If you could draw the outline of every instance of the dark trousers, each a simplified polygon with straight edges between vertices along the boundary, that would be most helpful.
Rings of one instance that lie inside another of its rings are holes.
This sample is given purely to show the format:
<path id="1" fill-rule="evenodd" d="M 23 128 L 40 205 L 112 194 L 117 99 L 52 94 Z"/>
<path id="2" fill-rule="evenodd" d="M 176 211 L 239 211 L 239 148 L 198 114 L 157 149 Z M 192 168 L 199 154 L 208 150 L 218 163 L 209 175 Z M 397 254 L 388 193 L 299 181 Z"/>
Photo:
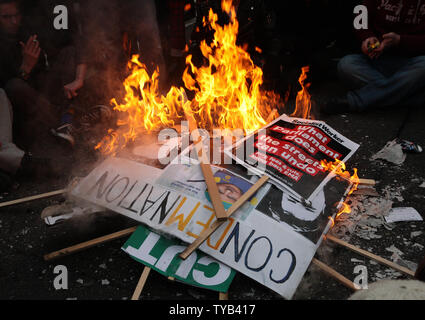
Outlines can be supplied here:
<path id="1" fill-rule="evenodd" d="M 49 61 L 49 69 L 33 74 L 28 81 L 18 78 L 10 79 L 5 86 L 5 90 L 13 106 L 15 118 L 14 121 L 14 131 L 17 135 L 23 141 L 25 145 L 31 145 L 35 138 L 46 133 L 49 129 L 58 125 L 61 114 L 66 111 L 70 104 L 70 101 L 66 99 L 63 86 L 75 80 L 76 63 L 75 62 L 75 48 L 68 47 L 63 49 L 60 53 L 53 61 Z M 45 59 L 41 55 L 39 59 Z"/>
<path id="2" fill-rule="evenodd" d="M 374 107 L 410 106 L 415 107 L 425 105 L 425 56 L 410 57 L 388 56 L 384 55 L 375 60 L 371 60 L 367 56 L 360 54 L 354 54 L 343 57 L 338 66 L 340 77 L 351 85 L 355 89 L 347 93 L 347 97 L 350 105 L 354 110 L 361 111 Z"/>

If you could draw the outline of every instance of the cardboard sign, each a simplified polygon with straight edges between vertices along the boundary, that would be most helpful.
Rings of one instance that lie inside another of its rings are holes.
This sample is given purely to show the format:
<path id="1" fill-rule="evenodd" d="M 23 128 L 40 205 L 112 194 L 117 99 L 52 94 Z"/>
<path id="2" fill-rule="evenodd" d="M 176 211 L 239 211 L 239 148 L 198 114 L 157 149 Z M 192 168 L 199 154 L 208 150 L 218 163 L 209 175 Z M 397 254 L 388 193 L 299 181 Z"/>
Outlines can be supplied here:
<path id="1" fill-rule="evenodd" d="M 293 118 L 283 115 L 264 128 L 241 140 L 235 145 L 226 149 L 226 153 L 242 165 L 259 174 L 267 174 L 279 188 L 284 188 L 298 196 L 311 201 L 332 177 L 330 173 L 325 171 L 321 165 L 322 159 L 332 163 L 336 159 L 346 162 L 354 153 L 358 149 L 359 145 L 351 141 L 337 132 L 321 121 Z"/>
<path id="2" fill-rule="evenodd" d="M 161 170 L 125 159 L 109 158 L 96 168 L 73 189 L 72 195 L 115 211 L 149 226 L 156 231 L 172 235 L 187 243 L 191 243 L 216 220 L 211 203 L 160 186 L 155 182 L 161 174 Z M 263 209 L 253 209 L 247 214 L 241 208 L 212 234 L 198 249 L 280 294 L 287 299 L 291 298 L 309 265 L 321 240 L 315 242 L 293 229 L 289 223 L 284 221 L 278 222 Z M 312 208 L 301 206 L 297 210 L 312 212 Z M 264 190 L 256 195 L 265 194 Z M 326 212 L 317 215 L 322 217 Z M 269 184 L 263 188 L 270 188 Z M 326 231 L 321 229 L 320 234 Z"/>
<path id="3" fill-rule="evenodd" d="M 172 240 L 159 235 L 149 230 L 145 227 L 139 226 L 122 248 L 127 253 L 134 259 L 146 265 L 165 276 L 174 278 L 187 284 L 220 292 L 227 292 L 236 272 L 227 266 L 197 251 L 188 259 L 184 261 L 177 256 L 187 247 L 185 245 L 176 240 Z"/>

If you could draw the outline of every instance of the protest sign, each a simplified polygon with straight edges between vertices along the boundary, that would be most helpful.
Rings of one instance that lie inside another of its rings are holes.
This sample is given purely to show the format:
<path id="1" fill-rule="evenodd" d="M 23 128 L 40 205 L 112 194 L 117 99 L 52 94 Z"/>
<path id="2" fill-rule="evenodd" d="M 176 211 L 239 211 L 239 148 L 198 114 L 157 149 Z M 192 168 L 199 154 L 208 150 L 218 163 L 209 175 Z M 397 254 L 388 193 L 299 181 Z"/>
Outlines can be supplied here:
<path id="1" fill-rule="evenodd" d="M 334 130 L 325 123 L 320 121 L 293 118 L 283 115 L 262 129 L 239 141 L 233 146 L 227 148 L 225 152 L 239 163 L 245 166 L 258 174 L 266 174 L 270 176 L 273 183 L 280 188 L 284 188 L 298 196 L 311 201 L 333 176 L 320 165 L 322 160 L 334 162 L 335 159 L 345 162 L 352 156 L 359 146 Z"/>
<path id="2" fill-rule="evenodd" d="M 189 195 L 155 183 L 161 175 L 167 173 L 169 181 L 174 180 L 170 173 L 174 172 L 177 178 L 180 170 L 164 171 L 125 159 L 109 158 L 97 167 L 72 190 L 72 195 L 122 214 L 145 224 L 155 230 L 174 236 L 187 243 L 191 243 L 216 220 L 211 203 L 193 194 Z M 267 185 L 254 196 L 259 204 L 247 213 L 242 208 L 238 210 L 225 222 L 198 248 L 221 262 L 255 280 L 287 298 L 291 298 L 309 265 L 320 241 L 313 241 L 293 228 L 290 223 L 283 220 L 279 222 L 267 213 L 268 203 L 261 205 L 268 196 L 264 196 L 272 185 Z M 300 206 L 297 210 L 314 211 L 311 207 Z M 325 214 L 320 206 L 318 216 Z M 320 234 L 326 230 L 319 230 Z"/>
<path id="3" fill-rule="evenodd" d="M 122 249 L 134 259 L 148 266 L 154 270 L 165 276 L 174 278 L 187 284 L 220 292 L 227 292 L 236 272 L 227 266 L 198 251 L 194 252 L 190 259 L 184 261 L 177 256 L 187 247 L 176 239 L 169 239 L 159 235 L 140 225 L 123 246 Z"/>

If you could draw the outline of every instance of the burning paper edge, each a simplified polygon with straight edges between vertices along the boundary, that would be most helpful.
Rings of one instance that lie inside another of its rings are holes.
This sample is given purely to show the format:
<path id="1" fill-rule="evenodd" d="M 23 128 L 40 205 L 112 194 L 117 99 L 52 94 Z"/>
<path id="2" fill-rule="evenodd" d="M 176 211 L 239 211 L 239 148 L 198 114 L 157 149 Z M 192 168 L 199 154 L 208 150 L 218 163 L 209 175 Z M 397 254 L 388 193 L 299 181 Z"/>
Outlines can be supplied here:
<path id="1" fill-rule="evenodd" d="M 340 161 L 345 163 L 358 149 L 360 145 L 352 141 L 332 128 L 323 121 L 317 120 L 308 120 L 300 118 L 294 118 L 289 116 L 285 114 L 283 114 L 268 124 L 264 127 L 248 135 L 244 138 L 239 140 L 232 145 L 224 149 L 225 154 L 235 160 L 239 164 L 246 167 L 248 166 L 247 164 L 236 157 L 232 152 L 233 148 L 237 148 L 241 144 L 248 140 L 258 132 L 261 130 L 265 130 L 265 127 L 271 127 L 275 123 L 281 120 L 291 123 L 294 121 L 298 121 L 305 122 L 305 125 L 309 125 L 312 123 L 325 125 L 333 135 L 338 134 L 339 137 L 346 140 L 340 143 L 349 142 L 351 145 L 351 150 L 349 154 Z M 328 176 L 323 180 L 306 200 L 310 202 L 324 187 L 333 177 L 331 171 Z M 270 182 L 280 189 L 284 189 L 289 192 L 300 200 L 304 198 L 299 194 L 293 190 L 289 187 L 281 183 L 276 182 L 271 179 Z M 251 166 L 249 166 L 249 170 L 256 174 L 260 176 L 265 175 L 265 172 L 255 168 Z"/>

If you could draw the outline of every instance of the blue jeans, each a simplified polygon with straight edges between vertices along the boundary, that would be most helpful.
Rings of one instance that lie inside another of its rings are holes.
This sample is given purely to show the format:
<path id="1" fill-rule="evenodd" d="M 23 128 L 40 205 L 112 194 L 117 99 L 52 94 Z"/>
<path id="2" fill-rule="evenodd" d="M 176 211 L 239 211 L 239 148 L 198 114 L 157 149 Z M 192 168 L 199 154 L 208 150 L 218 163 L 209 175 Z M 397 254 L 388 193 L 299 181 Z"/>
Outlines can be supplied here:
<path id="1" fill-rule="evenodd" d="M 413 107 L 425 105 L 425 56 L 409 57 L 388 56 L 384 55 L 374 61 L 362 54 L 352 54 L 342 58 L 338 65 L 338 70 L 340 77 L 350 85 L 354 90 L 347 92 L 347 98 L 351 108 L 355 111 L 363 111 L 369 108 L 374 107 L 411 106 Z"/>

